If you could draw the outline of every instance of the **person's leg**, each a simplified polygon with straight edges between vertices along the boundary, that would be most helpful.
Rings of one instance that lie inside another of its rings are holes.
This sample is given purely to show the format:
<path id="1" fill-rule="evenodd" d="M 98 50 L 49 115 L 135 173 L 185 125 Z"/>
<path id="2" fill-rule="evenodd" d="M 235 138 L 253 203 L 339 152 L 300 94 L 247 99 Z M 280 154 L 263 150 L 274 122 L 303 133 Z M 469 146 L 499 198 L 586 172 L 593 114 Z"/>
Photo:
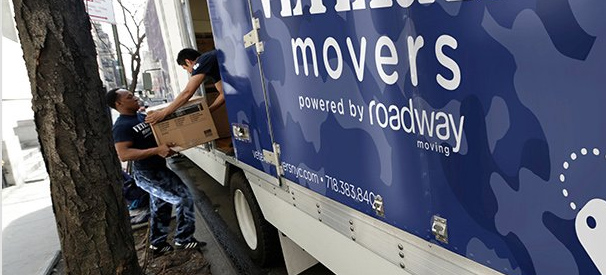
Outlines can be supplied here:
<path id="1" fill-rule="evenodd" d="M 172 208 L 173 206 L 154 193 L 156 183 L 154 180 L 155 176 L 153 171 L 135 171 L 134 175 L 137 185 L 142 189 L 150 193 L 150 234 L 149 236 L 151 245 L 155 247 L 160 247 L 165 246 L 169 230 Z"/>
<path id="2" fill-rule="evenodd" d="M 177 175 L 171 170 L 166 168 L 156 170 L 152 173 L 136 174 L 140 178 L 142 182 L 152 182 L 154 183 L 146 186 L 141 186 L 141 188 L 147 191 L 152 195 L 176 206 L 177 218 L 177 226 L 174 238 L 175 242 L 181 244 L 186 243 L 193 239 L 193 234 L 195 230 L 195 220 L 192 195 L 187 187 Z"/>
<path id="3" fill-rule="evenodd" d="M 176 208 L 177 228 L 176 228 L 174 237 L 175 243 L 181 244 L 186 243 L 193 239 L 193 235 L 195 231 L 195 218 L 193 198 L 188 188 L 178 176 L 170 169 L 166 169 L 160 173 L 163 173 L 164 182 L 166 187 L 165 190 L 171 193 L 169 194 L 179 199 L 175 204 Z"/>
<path id="4" fill-rule="evenodd" d="M 170 227 L 170 222 L 172 210 L 172 205 L 154 196 L 150 196 L 151 203 L 150 208 L 151 212 L 150 227 L 150 244 L 156 246 L 156 247 L 161 246 L 166 242 Z"/>

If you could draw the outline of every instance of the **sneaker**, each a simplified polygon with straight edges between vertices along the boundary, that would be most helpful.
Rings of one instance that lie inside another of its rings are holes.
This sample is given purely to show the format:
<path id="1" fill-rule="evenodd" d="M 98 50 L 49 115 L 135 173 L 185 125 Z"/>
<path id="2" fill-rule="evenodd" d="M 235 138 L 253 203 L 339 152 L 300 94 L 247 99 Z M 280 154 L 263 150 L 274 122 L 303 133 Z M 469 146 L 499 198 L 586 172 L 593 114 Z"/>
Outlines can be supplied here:
<path id="1" fill-rule="evenodd" d="M 150 245 L 150 250 L 151 250 L 153 255 L 155 256 L 159 256 L 162 255 L 167 252 L 172 251 L 175 249 L 169 244 L 165 242 L 158 245 Z"/>
<path id="2" fill-rule="evenodd" d="M 200 249 L 204 247 L 208 243 L 201 241 L 199 241 L 193 238 L 189 241 L 184 243 L 181 243 L 175 242 L 175 247 L 178 249 Z"/>

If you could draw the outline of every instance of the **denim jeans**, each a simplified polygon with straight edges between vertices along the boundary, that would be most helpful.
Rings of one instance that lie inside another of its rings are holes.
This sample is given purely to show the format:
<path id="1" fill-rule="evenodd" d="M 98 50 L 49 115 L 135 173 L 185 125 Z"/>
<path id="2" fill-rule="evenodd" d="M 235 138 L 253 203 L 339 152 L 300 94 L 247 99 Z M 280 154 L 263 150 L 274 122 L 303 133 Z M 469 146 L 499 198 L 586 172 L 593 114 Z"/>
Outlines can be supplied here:
<path id="1" fill-rule="evenodd" d="M 167 167 L 159 169 L 151 170 L 135 169 L 134 176 L 137 185 L 150 194 L 150 209 L 151 213 L 150 232 L 150 242 L 154 247 L 166 242 L 168 234 L 171 217 L 172 205 L 176 205 L 176 217 L 177 225 L 174 237 L 174 241 L 178 243 L 186 243 L 192 239 L 195 229 L 195 220 L 192 196 L 188 188 L 178 176 Z"/>

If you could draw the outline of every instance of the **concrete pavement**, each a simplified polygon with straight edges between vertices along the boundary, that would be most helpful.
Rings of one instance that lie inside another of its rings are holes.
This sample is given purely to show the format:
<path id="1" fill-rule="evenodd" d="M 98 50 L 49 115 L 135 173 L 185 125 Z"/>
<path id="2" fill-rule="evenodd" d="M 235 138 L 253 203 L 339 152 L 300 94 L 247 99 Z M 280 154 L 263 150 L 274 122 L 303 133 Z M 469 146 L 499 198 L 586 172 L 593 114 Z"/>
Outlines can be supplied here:
<path id="1" fill-rule="evenodd" d="M 44 275 L 53 267 L 53 263 L 60 250 L 54 215 L 52 211 L 49 180 L 45 180 L 26 184 L 16 187 L 10 187 L 2 190 L 2 274 L 23 274 Z M 230 205 L 228 188 L 221 186 L 190 161 L 185 158 L 177 158 L 168 160 L 172 167 L 192 189 L 196 202 L 196 238 L 207 242 L 208 246 L 204 250 L 204 255 L 211 264 L 211 273 L 216 274 L 261 274 L 282 275 L 286 274 L 285 268 L 281 265 L 267 269 L 263 269 L 254 265 L 241 248 L 237 236 L 237 222 L 234 215 L 228 206 Z M 215 199 L 210 201 L 207 195 L 211 195 Z"/>
<path id="2" fill-rule="evenodd" d="M 29 274 L 36 275 L 45 275 L 51 270 L 60 250 L 60 246 L 50 195 L 50 180 L 45 180 L 2 189 L 2 274 L 13 275 Z M 238 274 L 232 263 L 201 214 L 199 198 L 196 198 L 196 238 L 206 241 L 208 244 L 204 251 L 204 255 L 211 264 L 211 273 L 216 274 Z"/>
<path id="3" fill-rule="evenodd" d="M 45 180 L 2 189 L 2 274 L 44 274 L 52 264 L 60 249 L 59 239 L 57 233 L 55 219 L 51 206 L 50 189 L 50 182 Z"/>

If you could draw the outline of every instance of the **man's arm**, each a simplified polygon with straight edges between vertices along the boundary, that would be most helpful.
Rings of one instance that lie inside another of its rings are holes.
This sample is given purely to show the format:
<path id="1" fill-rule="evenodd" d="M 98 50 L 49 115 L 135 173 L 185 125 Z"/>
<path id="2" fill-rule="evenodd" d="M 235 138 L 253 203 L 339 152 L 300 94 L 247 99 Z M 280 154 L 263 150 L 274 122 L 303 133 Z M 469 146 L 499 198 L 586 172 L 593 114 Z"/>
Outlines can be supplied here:
<path id="1" fill-rule="evenodd" d="M 212 104 L 209 107 L 210 111 L 212 112 L 220 107 L 225 103 L 224 94 L 223 90 L 222 81 L 219 81 L 215 83 L 215 86 L 219 93 L 219 94 Z"/>
<path id="2" fill-rule="evenodd" d="M 118 156 L 121 161 L 126 161 L 139 160 L 151 157 L 157 155 L 164 157 L 167 157 L 175 153 L 168 146 L 164 144 L 157 147 L 146 149 L 138 149 L 132 148 L 133 142 L 129 141 L 123 142 L 116 142 L 115 146 Z"/>
<path id="3" fill-rule="evenodd" d="M 163 118 L 172 113 L 177 109 L 185 104 L 193 95 L 202 83 L 206 74 L 198 74 L 193 76 L 189 79 L 188 83 L 185 88 L 167 107 L 160 111 L 152 112 L 147 115 L 145 122 L 152 124 L 154 124 L 162 120 Z"/>

